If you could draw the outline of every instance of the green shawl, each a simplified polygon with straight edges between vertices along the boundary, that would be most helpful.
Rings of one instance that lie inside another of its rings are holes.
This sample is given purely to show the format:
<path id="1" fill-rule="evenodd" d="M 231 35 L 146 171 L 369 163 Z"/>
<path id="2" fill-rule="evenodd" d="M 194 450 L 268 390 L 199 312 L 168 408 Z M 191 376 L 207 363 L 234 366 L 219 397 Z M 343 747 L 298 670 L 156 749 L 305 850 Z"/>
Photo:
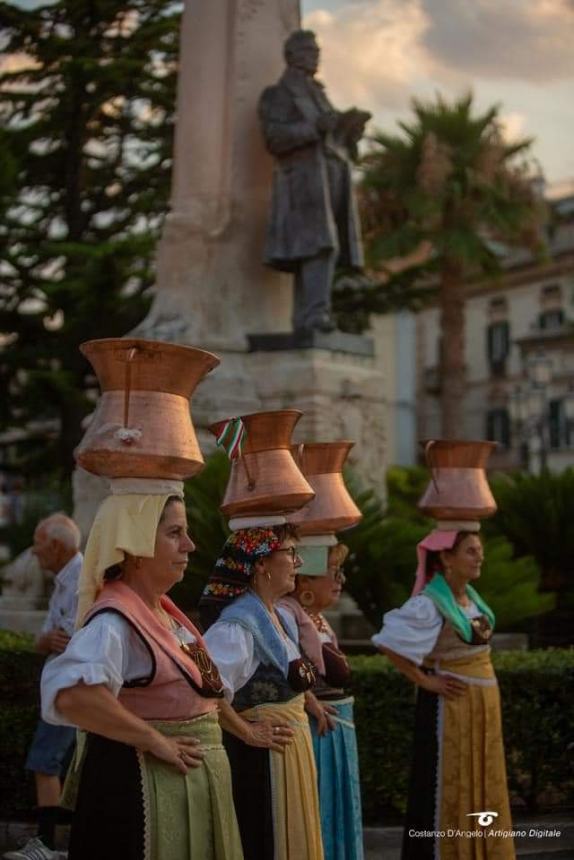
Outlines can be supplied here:
<path id="1" fill-rule="evenodd" d="M 448 620 L 467 644 L 472 643 L 472 624 L 463 609 L 456 601 L 454 595 L 443 574 L 437 572 L 421 593 L 431 599 L 443 617 Z M 495 615 L 489 607 L 472 586 L 466 585 L 466 595 L 474 602 L 481 612 L 488 620 L 493 630 L 495 625 Z"/>

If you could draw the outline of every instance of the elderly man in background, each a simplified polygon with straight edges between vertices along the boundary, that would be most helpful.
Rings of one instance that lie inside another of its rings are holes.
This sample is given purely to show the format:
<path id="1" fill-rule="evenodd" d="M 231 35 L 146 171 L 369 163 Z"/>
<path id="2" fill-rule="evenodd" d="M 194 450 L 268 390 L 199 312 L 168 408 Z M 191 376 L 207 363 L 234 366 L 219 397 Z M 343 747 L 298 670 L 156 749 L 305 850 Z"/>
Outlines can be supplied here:
<path id="1" fill-rule="evenodd" d="M 83 559 L 80 549 L 81 534 L 74 520 L 59 512 L 43 520 L 37 525 L 34 535 L 33 551 L 41 568 L 54 574 L 54 587 L 45 621 L 36 642 L 36 649 L 47 656 L 47 660 L 64 651 L 74 630 L 77 607 L 78 581 Z M 38 822 L 38 836 L 30 840 L 21 849 L 4 854 L 5 860 L 56 860 L 63 855 L 54 850 L 56 826 L 60 819 L 61 780 L 72 753 L 75 739 L 75 730 L 69 727 L 49 725 L 40 719 L 26 762 L 26 768 L 35 774 Z"/>

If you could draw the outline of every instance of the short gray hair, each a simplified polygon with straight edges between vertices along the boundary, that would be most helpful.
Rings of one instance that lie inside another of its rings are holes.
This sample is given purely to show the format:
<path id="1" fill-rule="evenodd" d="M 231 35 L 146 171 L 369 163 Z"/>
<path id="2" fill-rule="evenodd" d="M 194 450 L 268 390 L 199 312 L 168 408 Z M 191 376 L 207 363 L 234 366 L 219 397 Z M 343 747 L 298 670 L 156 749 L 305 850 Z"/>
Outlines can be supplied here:
<path id="1" fill-rule="evenodd" d="M 37 528 L 42 530 L 48 539 L 56 540 L 68 549 L 79 550 L 81 542 L 81 534 L 79 529 L 75 522 L 64 513 L 59 512 L 51 515 L 38 523 Z"/>

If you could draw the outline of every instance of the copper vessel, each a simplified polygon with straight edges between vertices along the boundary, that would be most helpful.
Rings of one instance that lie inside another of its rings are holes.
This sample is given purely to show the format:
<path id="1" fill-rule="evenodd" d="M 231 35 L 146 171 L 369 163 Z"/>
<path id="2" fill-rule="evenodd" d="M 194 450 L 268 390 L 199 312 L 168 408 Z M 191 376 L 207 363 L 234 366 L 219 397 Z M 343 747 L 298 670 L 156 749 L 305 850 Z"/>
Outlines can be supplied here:
<path id="1" fill-rule="evenodd" d="M 232 461 L 231 473 L 221 507 L 224 514 L 229 517 L 281 514 L 295 511 L 313 498 L 314 492 L 295 463 L 291 453 L 291 438 L 294 427 L 303 414 L 297 410 L 279 410 L 255 413 L 241 416 L 246 432 L 241 456 Z M 221 421 L 210 426 L 209 430 L 217 437 L 225 422 Z"/>
<path id="2" fill-rule="evenodd" d="M 88 341 L 79 348 L 93 366 L 102 390 L 102 395 L 88 429 L 75 454 L 77 462 L 88 471 L 109 477 L 139 477 L 183 479 L 198 473 L 204 463 L 191 418 L 189 399 L 201 379 L 220 363 L 214 354 L 196 348 L 140 339 L 120 338 Z"/>
<path id="3" fill-rule="evenodd" d="M 483 441 L 432 440 L 421 442 L 424 447 L 426 462 L 431 472 L 431 480 L 418 504 L 419 508 L 426 514 L 438 520 L 479 520 L 493 515 L 496 510 L 496 504 L 486 477 L 485 468 L 491 452 L 496 446 L 495 442 Z"/>
<path id="4" fill-rule="evenodd" d="M 292 446 L 293 455 L 301 470 L 315 492 L 315 498 L 289 517 L 289 521 L 298 526 L 300 535 L 332 534 L 356 525 L 362 519 L 362 514 L 351 497 L 345 485 L 342 472 L 346 459 L 354 443 L 350 441 L 337 441 L 320 443 L 307 443 Z"/>

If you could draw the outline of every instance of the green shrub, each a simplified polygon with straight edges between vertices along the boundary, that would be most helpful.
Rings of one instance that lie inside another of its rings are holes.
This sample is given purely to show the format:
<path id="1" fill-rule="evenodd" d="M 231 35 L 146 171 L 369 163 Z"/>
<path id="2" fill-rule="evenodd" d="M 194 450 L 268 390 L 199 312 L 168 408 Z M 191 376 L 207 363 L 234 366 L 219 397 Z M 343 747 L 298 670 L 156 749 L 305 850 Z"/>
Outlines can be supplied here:
<path id="1" fill-rule="evenodd" d="M 541 571 L 541 590 L 559 593 L 562 603 L 565 595 L 574 593 L 574 531 L 572 524 L 574 517 L 574 467 L 558 473 L 544 471 L 540 476 L 521 473 L 497 476 L 492 482 L 493 490 L 499 508 L 494 518 L 485 525 L 488 532 L 503 535 L 512 543 L 516 557 L 528 555 L 534 557 Z"/>
<path id="2" fill-rule="evenodd" d="M 412 590 L 417 562 L 416 546 L 434 526 L 433 521 L 423 517 L 416 507 L 416 500 L 424 489 L 426 471 L 418 467 L 411 469 L 394 467 L 388 474 L 388 501 L 386 509 L 374 492 L 363 488 L 355 476 L 349 471 L 346 478 L 350 491 L 363 514 L 363 519 L 357 526 L 342 535 L 342 540 L 349 546 L 350 554 L 345 566 L 347 577 L 347 589 L 369 621 L 379 629 L 383 613 L 400 605 L 409 597 Z M 483 536 L 485 559 L 478 590 L 496 614 L 498 631 L 512 628 L 526 619 L 554 609 L 555 596 L 538 594 L 539 568 L 531 556 L 515 557 L 513 547 L 504 536 L 495 533 Z"/>
<path id="3" fill-rule="evenodd" d="M 573 739 L 574 701 L 571 692 L 574 675 L 574 650 L 554 651 L 494 653 L 494 661 L 501 686 L 508 775 L 514 804 L 532 809 L 574 804 L 574 774 L 566 750 Z M 353 669 L 353 692 L 356 698 L 355 712 L 359 749 L 365 820 L 372 825 L 396 821 L 405 807 L 411 756 L 415 698 L 414 687 L 381 656 L 351 657 Z M 24 762 L 39 713 L 39 682 L 43 658 L 35 652 L 14 650 L 10 642 L 6 648 L 0 646 L 0 762 L 0 808 L 5 819 L 25 816 L 35 804 L 32 778 L 24 770 Z"/>
<path id="4" fill-rule="evenodd" d="M 571 692 L 574 675 L 574 649 L 525 652 L 494 652 L 493 660 L 501 688 L 503 724 L 509 784 L 513 806 L 531 810 L 572 804 L 574 800 L 574 774 L 571 757 L 567 751 L 573 740 L 574 702 Z M 395 670 L 386 658 L 379 656 L 351 657 L 353 672 L 353 691 L 356 698 L 355 710 L 365 822 L 379 824 L 393 820 L 405 809 L 411 755 L 415 702 L 414 686 Z"/>
<path id="5" fill-rule="evenodd" d="M 36 805 L 32 775 L 24 770 L 24 764 L 39 714 L 39 681 L 44 658 L 32 649 L 31 637 L 24 637 L 5 631 L 0 631 L 0 699 L 2 703 L 0 710 L 0 809 L 5 820 L 15 817 L 24 817 Z M 23 649 L 19 651 L 18 640 Z"/>

